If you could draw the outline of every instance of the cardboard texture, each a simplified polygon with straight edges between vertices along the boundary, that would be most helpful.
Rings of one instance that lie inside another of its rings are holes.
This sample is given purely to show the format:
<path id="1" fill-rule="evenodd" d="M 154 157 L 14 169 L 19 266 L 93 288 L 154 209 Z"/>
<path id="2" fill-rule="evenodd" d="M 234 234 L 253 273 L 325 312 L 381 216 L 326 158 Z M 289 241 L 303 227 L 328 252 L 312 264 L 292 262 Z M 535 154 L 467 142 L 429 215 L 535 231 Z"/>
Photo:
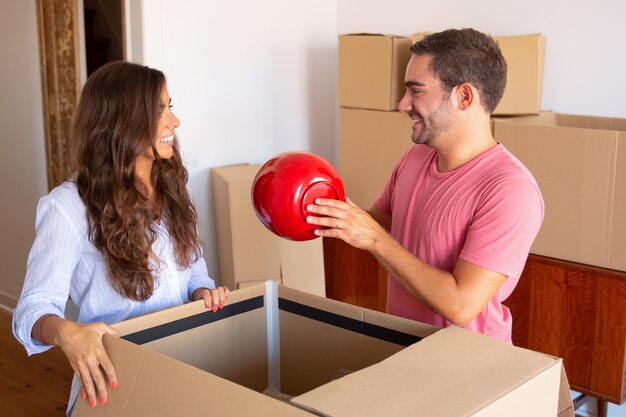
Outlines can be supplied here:
<path id="1" fill-rule="evenodd" d="M 357 373 L 351 374 L 295 398 L 297 402 L 311 406 L 324 404 L 320 410 L 329 415 L 338 416 L 401 416 L 416 415 L 417 410 L 428 416 L 450 416 L 473 415 L 479 416 L 530 415 L 555 415 L 561 368 L 551 357 L 541 357 L 530 351 L 515 352 L 518 361 L 511 363 L 511 353 L 517 349 L 455 327 L 451 327 L 435 334 L 409 347 L 381 362 Z M 538 373 L 526 380 L 518 378 L 530 369 Z M 427 357 L 440 358 L 426 364 L 422 359 Z M 553 401 L 536 401 L 544 395 Z M 391 398 L 395 399 L 393 405 L 388 404 Z M 445 400 L 454 397 L 454 402 Z M 465 350 L 458 347 L 469 346 Z"/>
<path id="2" fill-rule="evenodd" d="M 545 56 L 546 38 L 540 34 L 530 34 L 518 36 L 494 36 L 500 47 L 503 55 L 507 62 L 507 83 L 503 97 L 494 111 L 492 115 L 513 115 L 538 114 L 540 110 L 543 84 L 543 79 Z"/>
<path id="3" fill-rule="evenodd" d="M 421 40 L 426 36 L 433 33 L 434 32 L 415 32 L 411 37 L 411 45 Z"/>
<path id="4" fill-rule="evenodd" d="M 507 64 L 507 82 L 504 94 L 496 109 L 494 110 L 493 115 L 525 115 L 538 114 L 540 110 L 543 85 L 543 79 L 545 60 L 546 38 L 540 34 L 527 34 L 529 35 L 506 36 L 494 36 L 500 47 Z M 431 32 L 417 32 L 412 37 L 412 44 L 418 41 Z"/>
<path id="5" fill-rule="evenodd" d="M 116 324 L 119 337 L 105 336 L 104 343 L 118 373 L 119 388 L 111 391 L 107 405 L 90 409 L 86 401 L 78 400 L 73 417 L 100 416 L 124 417 L 141 415 L 160 416 L 189 416 L 209 413 L 224 416 L 393 416 L 420 415 L 455 416 L 556 416 L 562 372 L 561 359 L 518 348 L 454 327 L 440 330 L 431 326 L 327 299 L 268 282 L 264 284 L 232 292 L 230 303 L 216 313 L 208 312 L 200 301 Z M 264 393 L 269 388 L 280 395 L 282 401 Z"/>
<path id="6" fill-rule="evenodd" d="M 626 205 L 626 129 L 626 120 L 588 116 L 567 115 L 555 113 L 543 113 L 538 116 L 518 118 L 493 118 L 494 138 L 503 144 L 527 166 L 537 180 L 544 198 L 546 210 L 543 225 L 531 249 L 531 253 L 618 270 L 626 270 Z"/>
<path id="7" fill-rule="evenodd" d="M 212 169 L 213 202 L 215 210 L 216 230 L 218 248 L 220 283 L 234 289 L 245 287 L 250 282 L 257 283 L 270 279 L 278 281 L 295 288 L 325 297 L 325 282 L 322 239 L 299 242 L 293 242 L 276 236 L 263 225 L 254 212 L 251 201 L 251 186 L 260 165 L 239 164 Z"/>
<path id="8" fill-rule="evenodd" d="M 404 80 L 406 68 L 411 56 L 409 49 L 412 44 L 431 32 L 419 32 L 410 37 L 406 37 L 376 34 L 352 34 L 339 36 L 339 61 L 338 76 L 339 106 L 344 107 L 389 111 L 395 111 L 405 91 Z M 545 57 L 546 38 L 539 33 L 515 36 L 494 36 L 500 47 L 508 65 L 506 90 L 493 115 L 527 115 L 540 113 Z"/>
<path id="9" fill-rule="evenodd" d="M 405 91 L 404 80 L 406 67 L 411 56 L 409 49 L 411 42 L 411 38 L 390 35 L 372 34 L 339 35 L 338 48 L 338 99 L 340 107 L 348 107 L 383 110 L 383 111 L 396 110 L 397 106 Z"/>
<path id="10" fill-rule="evenodd" d="M 401 157 L 412 144 L 411 137 L 411 122 L 407 115 L 403 113 L 341 108 L 340 113 L 339 138 L 339 169 L 347 196 L 360 206 L 368 210 L 375 200 L 379 196 L 390 177 L 393 169 Z"/>

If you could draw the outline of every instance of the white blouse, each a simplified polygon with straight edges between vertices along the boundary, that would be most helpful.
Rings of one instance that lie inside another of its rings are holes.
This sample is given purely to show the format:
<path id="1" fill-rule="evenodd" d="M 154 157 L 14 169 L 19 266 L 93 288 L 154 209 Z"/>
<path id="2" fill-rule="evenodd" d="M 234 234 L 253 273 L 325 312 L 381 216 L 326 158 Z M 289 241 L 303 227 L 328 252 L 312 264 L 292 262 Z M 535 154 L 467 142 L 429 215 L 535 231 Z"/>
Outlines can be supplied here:
<path id="1" fill-rule="evenodd" d="M 13 333 L 25 347 L 29 355 L 47 350 L 51 347 L 31 338 L 31 331 L 34 324 L 43 314 L 53 314 L 63 318 L 68 295 L 79 310 L 78 323 L 103 322 L 110 324 L 182 304 L 189 301 L 194 290 L 201 287 L 215 288 L 215 283 L 208 275 L 206 264 L 202 257 L 189 268 L 181 270 L 176 265 L 173 245 L 165 225 L 156 225 L 157 239 L 151 248 L 160 261 L 160 269 L 156 278 L 154 292 L 148 300 L 141 302 L 128 299 L 119 294 L 109 282 L 107 266 L 101 253 L 89 240 L 86 208 L 78 193 L 75 182 L 66 182 L 53 190 L 39 201 L 36 219 L 36 237 L 28 258 L 26 276 L 21 296 L 13 315 Z"/>

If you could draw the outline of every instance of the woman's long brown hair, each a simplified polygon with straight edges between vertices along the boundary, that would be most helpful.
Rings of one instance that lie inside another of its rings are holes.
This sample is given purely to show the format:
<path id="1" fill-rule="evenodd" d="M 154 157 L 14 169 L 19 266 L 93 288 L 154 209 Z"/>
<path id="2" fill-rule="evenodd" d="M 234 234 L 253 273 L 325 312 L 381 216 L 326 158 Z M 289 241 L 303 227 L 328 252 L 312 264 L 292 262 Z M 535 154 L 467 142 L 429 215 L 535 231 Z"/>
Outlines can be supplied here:
<path id="1" fill-rule="evenodd" d="M 122 295 L 132 300 L 145 301 L 152 295 L 160 264 L 151 247 L 157 236 L 155 220 L 160 219 L 169 230 L 179 268 L 187 268 L 201 256 L 200 241 L 197 234 L 197 214 L 186 188 L 188 177 L 175 141 L 172 159 L 160 159 L 154 143 L 156 139 L 162 89 L 166 86 L 163 72 L 148 67 L 126 62 L 116 62 L 105 65 L 94 72 L 84 85 L 77 111 L 74 118 L 72 133 L 75 161 L 75 179 L 80 196 L 86 205 L 90 240 L 101 252 L 107 264 L 112 285 Z M 151 178 L 156 199 L 151 201 L 137 189 L 138 179 L 135 175 L 136 158 L 150 150 L 155 157 Z"/>

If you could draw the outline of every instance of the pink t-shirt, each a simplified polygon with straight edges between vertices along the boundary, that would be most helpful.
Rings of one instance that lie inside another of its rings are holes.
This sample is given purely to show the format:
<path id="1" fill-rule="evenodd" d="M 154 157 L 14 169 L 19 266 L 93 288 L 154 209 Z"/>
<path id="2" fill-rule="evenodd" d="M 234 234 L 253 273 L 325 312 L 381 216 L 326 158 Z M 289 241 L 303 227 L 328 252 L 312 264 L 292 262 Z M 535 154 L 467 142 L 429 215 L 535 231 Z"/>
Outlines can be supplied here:
<path id="1" fill-rule="evenodd" d="M 453 171 L 440 173 L 437 168 L 438 155 L 434 149 L 423 145 L 414 145 L 405 153 L 396 166 L 383 192 L 374 204 L 375 208 L 392 217 L 391 235 L 426 264 L 452 273 L 459 258 L 507 276 L 506 281 L 477 317 L 464 327 L 468 329 L 511 343 L 512 318 L 509 309 L 501 304 L 515 288 L 526 261 L 531 246 L 543 221 L 544 207 L 542 196 L 532 174 L 503 145 L 498 144 Z M 388 313 L 443 327 L 453 324 L 413 297 L 390 275 L 388 282 L 387 309 Z"/>

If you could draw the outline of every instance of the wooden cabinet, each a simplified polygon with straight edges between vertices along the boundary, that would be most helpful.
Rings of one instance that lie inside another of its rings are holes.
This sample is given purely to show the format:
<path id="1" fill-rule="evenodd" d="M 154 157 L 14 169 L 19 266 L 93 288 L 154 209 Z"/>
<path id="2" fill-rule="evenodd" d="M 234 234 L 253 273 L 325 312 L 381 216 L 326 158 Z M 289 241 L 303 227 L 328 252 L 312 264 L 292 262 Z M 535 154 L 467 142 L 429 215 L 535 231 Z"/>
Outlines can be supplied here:
<path id="1" fill-rule="evenodd" d="M 514 292 L 505 303 L 511 310 L 513 318 L 513 344 L 563 358 L 565 367 L 571 387 L 583 393 L 619 404 L 626 401 L 626 273 L 538 256 L 530 255 L 519 284 Z"/>
<path id="2" fill-rule="evenodd" d="M 326 293 L 327 297 L 362 307 L 384 312 L 386 307 L 387 281 L 387 272 L 370 253 L 354 248 L 338 239 L 324 238 L 323 242 L 325 271 Z"/>
<path id="3" fill-rule="evenodd" d="M 511 296 L 505 303 L 513 313 L 513 344 L 563 358 L 571 389 L 605 400 L 620 404 L 626 400 L 626 273 L 538 256 L 530 255 L 520 282 Z M 386 272 L 371 254 L 354 248 L 336 239 L 324 239 L 324 249 L 327 297 L 381 311 L 385 310 L 386 294 Z"/>

